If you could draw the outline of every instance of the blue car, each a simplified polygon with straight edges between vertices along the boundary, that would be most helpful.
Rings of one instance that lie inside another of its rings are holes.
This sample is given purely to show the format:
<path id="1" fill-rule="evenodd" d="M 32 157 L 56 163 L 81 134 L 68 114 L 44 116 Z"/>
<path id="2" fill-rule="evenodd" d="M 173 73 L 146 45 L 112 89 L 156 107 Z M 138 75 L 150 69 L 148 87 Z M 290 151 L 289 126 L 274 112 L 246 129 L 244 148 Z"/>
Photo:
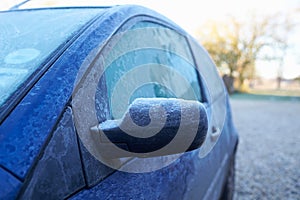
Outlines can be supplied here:
<path id="1" fill-rule="evenodd" d="M 228 96 L 214 64 L 205 49 L 194 39 L 176 24 L 152 10 L 139 6 L 126 5 L 109 7 L 89 7 L 26 9 L 0 12 L 0 134 L 0 199 L 210 199 L 233 199 L 234 163 L 238 140 L 238 136 L 233 124 Z"/>

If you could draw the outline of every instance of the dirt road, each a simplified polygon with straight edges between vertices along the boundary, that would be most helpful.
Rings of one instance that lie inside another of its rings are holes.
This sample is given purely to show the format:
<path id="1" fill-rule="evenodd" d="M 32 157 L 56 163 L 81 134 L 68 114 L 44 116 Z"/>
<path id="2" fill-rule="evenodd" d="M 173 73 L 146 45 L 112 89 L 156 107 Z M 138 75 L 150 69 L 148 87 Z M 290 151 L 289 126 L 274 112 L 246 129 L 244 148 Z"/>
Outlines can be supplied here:
<path id="1" fill-rule="evenodd" d="M 240 135 L 240 141 L 236 161 L 236 176 L 235 199 L 289 199 L 300 199 L 300 102 L 282 101 L 246 100 L 231 99 L 234 120 Z"/>

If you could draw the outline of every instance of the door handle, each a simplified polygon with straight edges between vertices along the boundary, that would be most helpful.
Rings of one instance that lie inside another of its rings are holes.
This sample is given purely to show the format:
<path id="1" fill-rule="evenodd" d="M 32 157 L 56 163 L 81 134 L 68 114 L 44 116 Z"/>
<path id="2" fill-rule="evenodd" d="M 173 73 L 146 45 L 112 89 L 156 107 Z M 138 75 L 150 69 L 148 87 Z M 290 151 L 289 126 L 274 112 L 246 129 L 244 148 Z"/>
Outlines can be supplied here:
<path id="1" fill-rule="evenodd" d="M 220 136 L 221 132 L 220 128 L 219 128 L 215 126 L 213 126 L 212 129 L 212 131 L 210 135 L 211 141 L 215 142 L 218 138 Z"/>

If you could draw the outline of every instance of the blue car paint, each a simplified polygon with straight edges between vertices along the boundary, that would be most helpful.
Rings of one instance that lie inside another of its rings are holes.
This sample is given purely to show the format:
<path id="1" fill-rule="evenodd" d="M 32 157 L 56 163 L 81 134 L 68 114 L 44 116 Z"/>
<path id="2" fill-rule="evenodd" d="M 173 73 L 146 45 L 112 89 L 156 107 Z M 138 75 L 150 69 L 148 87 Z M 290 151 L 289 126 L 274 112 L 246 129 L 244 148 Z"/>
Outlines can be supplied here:
<path id="1" fill-rule="evenodd" d="M 198 154 L 199 150 L 187 152 L 172 164 L 162 169 L 153 172 L 140 174 L 117 171 L 94 187 L 82 191 L 70 198 L 75 200 L 84 199 L 184 199 L 188 196 L 194 199 L 216 199 L 220 193 L 224 184 L 224 180 L 228 170 L 229 159 L 234 153 L 236 147 L 237 137 L 237 133 L 232 122 L 231 110 L 228 97 L 227 98 L 227 116 L 223 131 L 217 143 L 212 150 L 206 157 L 199 159 Z M 227 134 L 232 130 L 231 134 Z M 219 190 L 214 189 L 219 188 Z"/>
<path id="2" fill-rule="evenodd" d="M 10 174 L 4 169 L 0 167 L 0 189 L 1 187 L 0 198 L 3 199 L 15 199 L 17 196 L 18 192 L 20 189 L 22 185 L 21 180 L 20 182 L 17 178 Z"/>
<path id="3" fill-rule="evenodd" d="M 20 181 L 24 181 L 31 168 L 37 161 L 39 155 L 48 141 L 71 97 L 75 80 L 79 70 L 86 70 L 89 64 L 82 65 L 87 55 L 95 48 L 103 45 L 118 28 L 122 23 L 135 16 L 143 16 L 147 15 L 154 16 L 171 24 L 179 31 L 185 33 L 183 30 L 162 16 L 156 13 L 140 7 L 123 6 L 111 8 L 98 19 L 79 36 L 77 40 L 73 42 L 50 68 L 31 89 L 0 126 L 0 153 L 1 177 L 10 177 L 15 176 L 14 183 L 9 189 L 18 192 L 20 185 Z M 233 154 L 234 145 L 228 143 L 228 141 L 237 141 L 235 129 L 233 128 L 229 105 L 228 104 L 226 124 L 223 128 L 233 131 L 231 136 L 222 133 L 220 138 L 212 152 L 207 157 L 200 159 L 193 159 L 197 155 L 197 151 L 187 153 L 174 163 L 166 168 L 154 172 L 142 174 L 131 174 L 118 171 L 101 182 L 96 186 L 90 189 L 86 189 L 74 196 L 75 199 L 80 199 L 88 197 L 111 198 L 115 197 L 134 198 L 170 198 L 169 194 L 173 194 L 174 198 L 183 197 L 189 190 L 189 181 L 196 177 L 205 180 L 199 189 L 198 193 L 205 194 L 201 188 L 209 188 L 208 184 L 222 162 L 221 159 L 224 151 Z M 221 167 L 224 175 L 227 167 L 226 166 Z M 171 186 L 164 185 L 167 183 L 175 184 Z M 177 191 L 169 191 L 171 187 Z M 228 137 L 234 138 L 229 140 Z M 76 54 L 73 52 L 81 52 Z M 193 183 L 197 185 L 197 181 Z"/>
<path id="4" fill-rule="evenodd" d="M 0 126 L 1 141 L 0 150 L 0 165 L 7 169 L 21 180 L 23 181 L 33 161 L 37 156 L 52 130 L 53 130 L 57 121 L 70 99 L 73 91 L 73 87 L 79 70 L 85 70 L 79 67 L 88 67 L 88 63 L 82 66 L 88 54 L 95 48 L 103 45 L 118 28 L 126 21 L 134 16 L 141 15 L 153 15 L 168 21 L 167 19 L 152 11 L 139 7 L 123 6 L 125 7 L 114 7 L 110 9 L 105 13 L 96 21 L 83 33 L 78 38 L 60 57 L 32 88 L 28 93 Z M 181 32 L 184 31 L 176 26 Z"/>
<path id="5" fill-rule="evenodd" d="M 53 129 L 62 112 L 69 100 L 73 91 L 73 86 L 80 67 L 87 55 L 98 45 L 103 43 L 116 29 L 119 21 L 116 17 L 110 16 L 114 18 L 103 20 L 105 17 L 99 19 L 101 26 L 94 27 L 97 22 L 85 31 L 88 32 L 80 36 L 63 54 L 44 75 L 34 86 L 19 104 L 11 113 L 1 125 L 0 130 L 1 137 L 0 156 L 1 159 L 0 164 L 16 175 L 19 179 L 24 180 L 25 176 L 29 169 L 33 161 L 37 156 L 46 140 Z M 102 27 L 108 27 L 105 35 Z M 72 54 L 75 52 L 80 52 L 80 54 Z M 115 22 L 115 27 L 111 22 Z M 89 40 L 89 43 L 84 42 Z"/>
<path id="6" fill-rule="evenodd" d="M 65 111 L 59 123 L 41 157 L 38 161 L 34 169 L 34 173 L 29 174 L 23 184 L 24 186 L 18 197 L 21 199 L 46 199 L 60 199 L 68 197 L 71 194 L 85 187 L 85 181 L 81 163 L 79 148 L 77 141 L 77 135 L 75 129 L 72 110 L 69 106 Z"/>

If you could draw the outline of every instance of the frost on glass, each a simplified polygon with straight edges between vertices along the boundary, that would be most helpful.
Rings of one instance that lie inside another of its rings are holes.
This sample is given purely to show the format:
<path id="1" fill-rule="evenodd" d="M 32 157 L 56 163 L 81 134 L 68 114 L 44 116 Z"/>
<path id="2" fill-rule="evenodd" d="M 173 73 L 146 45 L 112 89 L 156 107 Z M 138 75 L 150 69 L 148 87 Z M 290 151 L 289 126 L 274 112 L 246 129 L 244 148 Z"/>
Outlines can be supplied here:
<path id="1" fill-rule="evenodd" d="M 168 98 L 175 97 L 190 100 L 202 100 L 200 90 L 197 73 L 194 64 L 186 38 L 178 33 L 166 27 L 148 22 L 139 22 L 128 31 L 119 33 L 115 37 L 115 41 L 110 42 L 112 47 L 105 60 L 105 74 L 107 85 L 108 96 L 110 101 L 112 118 L 121 118 L 129 104 L 135 99 L 141 97 L 161 97 Z M 118 99 L 122 99 L 121 103 Z"/>
<path id="2" fill-rule="evenodd" d="M 49 9 L 45 10 L 24 11 L 12 12 L 6 12 L 0 13 L 0 95 L 0 106 L 16 91 L 21 84 L 25 82 L 28 77 L 35 72 L 46 59 L 61 45 L 67 42 L 70 37 L 76 33 L 76 31 L 99 13 L 99 9 Z"/>
<path id="3" fill-rule="evenodd" d="M 98 160 L 115 169 L 119 169 L 126 162 L 132 157 L 138 156 L 129 151 L 125 151 L 127 156 L 123 157 L 111 157 L 107 158 L 107 155 L 118 154 L 120 150 L 116 145 L 110 142 L 102 142 L 101 134 L 95 134 L 94 127 L 102 123 L 107 125 L 108 120 L 116 120 L 116 122 L 123 117 L 132 102 L 140 98 L 174 98 L 187 100 L 202 101 L 201 93 L 199 83 L 198 76 L 186 37 L 167 27 L 149 22 L 139 22 L 129 29 L 126 29 L 131 22 L 120 28 L 118 32 L 114 34 L 101 50 L 85 75 L 84 80 L 78 81 L 72 99 L 76 128 L 79 136 L 86 149 Z M 182 155 L 177 154 L 173 157 L 164 161 L 164 157 L 157 157 L 157 160 L 151 168 L 142 168 L 138 167 L 131 172 L 147 172 L 163 168 L 173 162 Z M 181 128 L 176 135 L 176 139 L 164 147 L 163 151 L 173 145 L 178 146 L 176 142 L 179 142 L 177 135 L 186 134 L 184 128 Z M 181 116 L 181 120 L 190 121 L 189 112 L 183 112 Z M 142 140 L 140 133 L 137 138 Z"/>
<path id="4" fill-rule="evenodd" d="M 195 40 L 191 39 L 191 46 L 196 55 L 195 58 L 197 65 L 200 69 L 203 82 L 208 92 L 207 96 L 209 104 L 208 110 L 211 114 L 210 115 L 210 126 L 208 130 L 208 136 L 203 144 L 200 149 L 199 153 L 199 157 L 204 157 L 212 150 L 214 146 L 217 142 L 220 135 L 216 138 L 212 137 L 214 128 L 211 126 L 213 126 L 222 132 L 227 114 L 227 102 L 225 90 L 223 83 L 218 73 L 215 65 L 212 60 L 209 56 L 205 49 L 199 45 Z"/>

